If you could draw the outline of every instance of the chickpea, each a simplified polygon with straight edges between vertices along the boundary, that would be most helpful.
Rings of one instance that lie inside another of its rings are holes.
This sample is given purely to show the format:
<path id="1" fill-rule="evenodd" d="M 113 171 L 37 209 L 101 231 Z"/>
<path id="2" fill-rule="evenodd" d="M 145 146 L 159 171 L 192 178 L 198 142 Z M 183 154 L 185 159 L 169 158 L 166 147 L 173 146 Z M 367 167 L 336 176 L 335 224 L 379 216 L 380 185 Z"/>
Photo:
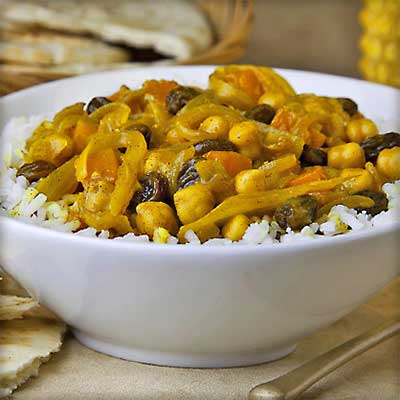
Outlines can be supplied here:
<path id="1" fill-rule="evenodd" d="M 226 120 L 222 117 L 218 115 L 214 115 L 207 118 L 200 124 L 199 129 L 199 130 L 204 131 L 210 134 L 213 138 L 217 138 L 226 136 L 228 133 L 230 127 L 228 121 Z"/>
<path id="2" fill-rule="evenodd" d="M 233 241 L 237 241 L 241 240 L 248 227 L 250 224 L 250 219 L 243 214 L 239 214 L 230 218 L 225 224 L 222 230 L 222 234 L 224 237 Z"/>
<path id="3" fill-rule="evenodd" d="M 136 208 L 137 215 L 136 220 L 137 227 L 139 231 L 152 237 L 156 228 L 163 228 L 174 235 L 178 232 L 178 222 L 174 212 L 170 206 L 162 202 L 154 202 L 150 201 L 148 202 L 140 203 Z"/>
<path id="4" fill-rule="evenodd" d="M 363 167 L 366 161 L 364 152 L 360 145 L 354 142 L 345 144 L 332 147 L 328 149 L 328 166 L 334 168 L 340 169 L 351 168 L 359 168 Z"/>
<path id="5" fill-rule="evenodd" d="M 267 190 L 266 180 L 264 171 L 256 169 L 252 169 L 250 170 L 246 170 L 242 171 L 236 175 L 235 180 L 235 188 L 237 193 L 251 193 L 263 191 Z"/>
<path id="6" fill-rule="evenodd" d="M 396 180 L 400 179 L 400 147 L 396 146 L 389 149 L 385 149 L 380 152 L 377 159 L 377 168 L 379 172 L 390 180 Z"/>
<path id="7" fill-rule="evenodd" d="M 85 208 L 91 212 L 95 212 L 104 211 L 108 205 L 110 201 L 111 195 L 114 189 L 114 185 L 107 180 L 102 178 L 99 174 L 95 172 L 92 176 L 87 185 L 84 192 L 85 200 Z"/>
<path id="8" fill-rule="evenodd" d="M 231 142 L 241 147 L 250 145 L 258 141 L 257 127 L 255 123 L 251 121 L 246 121 L 239 123 L 235 124 L 229 131 L 229 138 Z"/>
<path id="9" fill-rule="evenodd" d="M 347 135 L 348 139 L 352 142 L 360 143 L 367 138 L 378 135 L 378 128 L 372 120 L 365 118 L 360 118 L 358 119 L 354 119 L 349 122 L 347 126 Z"/>
<path id="10" fill-rule="evenodd" d="M 197 183 L 187 187 L 176 192 L 174 196 L 174 201 L 178 216 L 183 224 L 188 224 L 202 217 L 212 210 L 215 204 L 215 199 L 210 189 L 205 184 Z"/>
<path id="11" fill-rule="evenodd" d="M 281 107 L 287 102 L 287 98 L 283 93 L 277 92 L 267 92 L 259 98 L 258 103 L 259 104 L 266 104 L 270 106 L 276 110 Z"/>
<path id="12" fill-rule="evenodd" d="M 259 140 L 259 136 L 257 126 L 255 122 L 251 121 L 246 121 L 239 123 L 235 124 L 229 131 L 229 139 L 238 149 L 240 153 L 252 159 L 253 160 L 261 157 L 263 148 Z"/>

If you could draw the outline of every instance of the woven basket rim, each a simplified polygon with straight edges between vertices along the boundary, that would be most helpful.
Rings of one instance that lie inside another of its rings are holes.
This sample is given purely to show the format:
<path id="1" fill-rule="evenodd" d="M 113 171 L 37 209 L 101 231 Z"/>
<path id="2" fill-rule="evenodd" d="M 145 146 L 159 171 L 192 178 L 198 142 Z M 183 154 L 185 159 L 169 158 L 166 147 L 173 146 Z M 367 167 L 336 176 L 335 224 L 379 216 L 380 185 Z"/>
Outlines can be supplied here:
<path id="1" fill-rule="evenodd" d="M 168 65 L 178 65 L 223 64 L 231 62 L 241 57 L 244 53 L 253 18 L 254 0 L 197 0 L 204 13 L 208 6 L 215 13 L 214 18 L 219 19 L 219 13 L 223 14 L 228 22 L 223 31 L 212 45 L 204 51 L 189 58 L 168 61 Z M 15 90 L 41 82 L 78 75 L 80 75 L 74 72 L 57 72 L 46 70 L 46 68 L 35 67 L 30 69 L 20 67 L 20 71 L 16 70 L 14 66 L 6 64 L 0 64 L 0 86 L 3 86 L 0 95 Z M 140 63 L 131 62 L 126 64 L 126 68 L 130 65 L 134 67 L 157 65 L 156 63 Z M 210 22 L 216 32 L 215 25 L 212 23 L 211 14 L 206 14 Z"/>

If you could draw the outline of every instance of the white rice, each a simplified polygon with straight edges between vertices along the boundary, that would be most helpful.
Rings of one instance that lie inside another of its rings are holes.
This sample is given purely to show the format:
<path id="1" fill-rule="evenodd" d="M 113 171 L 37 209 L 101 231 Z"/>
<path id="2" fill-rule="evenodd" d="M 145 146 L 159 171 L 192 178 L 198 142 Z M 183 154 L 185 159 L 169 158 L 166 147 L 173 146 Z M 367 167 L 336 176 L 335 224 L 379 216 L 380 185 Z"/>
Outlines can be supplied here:
<path id="1" fill-rule="evenodd" d="M 23 161 L 23 151 L 26 141 L 31 135 L 33 131 L 45 118 L 40 116 L 13 118 L 5 127 L 0 138 L 1 161 L 0 166 L 0 214 L 12 217 L 25 222 L 60 231 L 69 232 L 82 236 L 109 239 L 109 231 L 98 232 L 93 228 L 88 228 L 75 232 L 79 227 L 79 221 L 68 221 L 68 209 L 70 205 L 66 199 L 58 201 L 48 201 L 45 195 L 39 192 L 22 176 L 16 177 L 17 169 Z M 342 205 L 338 205 L 332 208 L 326 221 L 320 225 L 313 223 L 305 227 L 299 232 L 294 232 L 289 228 L 284 232 L 278 224 L 267 216 L 250 225 L 241 240 L 236 242 L 226 239 L 210 239 L 202 245 L 209 246 L 244 245 L 270 245 L 315 240 L 341 234 L 355 232 L 393 223 L 400 222 L 400 180 L 393 183 L 385 183 L 382 188 L 388 199 L 388 210 L 384 211 L 373 217 L 367 215 L 365 211 L 359 213 Z M 147 235 L 136 235 L 131 232 L 126 235 L 112 239 L 144 243 L 152 243 Z M 201 241 L 193 231 L 189 230 L 184 235 L 188 245 L 200 245 Z M 167 244 L 178 244 L 178 239 L 171 235 L 167 240 Z"/>

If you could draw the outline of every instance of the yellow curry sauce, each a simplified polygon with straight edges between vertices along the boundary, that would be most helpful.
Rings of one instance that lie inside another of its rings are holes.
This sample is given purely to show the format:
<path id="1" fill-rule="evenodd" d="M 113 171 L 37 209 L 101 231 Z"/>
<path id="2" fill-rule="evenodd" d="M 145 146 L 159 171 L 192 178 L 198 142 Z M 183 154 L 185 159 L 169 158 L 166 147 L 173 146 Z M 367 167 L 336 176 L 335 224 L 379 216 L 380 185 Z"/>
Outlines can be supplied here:
<path id="1" fill-rule="evenodd" d="M 44 121 L 26 142 L 25 164 L 17 171 L 31 181 L 38 181 L 36 188 L 51 200 L 68 199 L 70 219 L 79 219 L 81 229 L 87 227 L 110 231 L 115 237 L 130 232 L 146 234 L 158 242 L 165 243 L 169 235 L 177 235 L 181 242 L 185 242 L 185 232 L 192 229 L 202 241 L 219 237 L 240 240 L 251 222 L 265 215 L 276 220 L 282 229 L 300 230 L 303 226 L 324 219 L 334 205 L 341 204 L 374 214 L 385 209 L 386 205 L 381 192 L 382 183 L 400 179 L 400 135 L 394 132 L 379 136 L 376 125 L 360 113 L 356 103 L 350 99 L 324 97 L 313 94 L 297 94 L 287 81 L 270 68 L 247 65 L 233 65 L 218 68 L 210 75 L 208 89 L 180 86 L 178 82 L 163 80 L 145 81 L 140 89 L 131 89 L 124 85 L 111 96 L 93 98 L 86 107 L 84 103 L 73 104 L 57 113 L 52 121 Z"/>

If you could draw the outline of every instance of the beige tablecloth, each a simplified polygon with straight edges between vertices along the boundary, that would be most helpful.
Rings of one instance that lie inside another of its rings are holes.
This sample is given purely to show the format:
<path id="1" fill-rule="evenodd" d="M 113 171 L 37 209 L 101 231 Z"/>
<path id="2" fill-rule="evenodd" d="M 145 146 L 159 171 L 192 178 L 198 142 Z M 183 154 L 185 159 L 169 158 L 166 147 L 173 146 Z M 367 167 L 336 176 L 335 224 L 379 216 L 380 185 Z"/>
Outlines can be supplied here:
<path id="1" fill-rule="evenodd" d="M 134 400 L 138 399 L 159 400 L 244 400 L 249 390 L 255 385 L 271 379 L 292 369 L 300 364 L 399 313 L 400 309 L 400 278 L 394 281 L 367 304 L 360 307 L 354 312 L 328 328 L 319 331 L 301 342 L 294 353 L 282 360 L 253 367 L 210 370 L 167 368 L 146 365 L 120 360 L 97 353 L 82 346 L 71 336 L 67 339 L 61 351 L 40 369 L 40 374 L 19 389 L 13 396 L 13 400 L 98 400 Z M 304 394 L 300 399 L 337 400 L 400 400 L 400 337 L 394 337 L 347 364 L 317 384 Z"/>

